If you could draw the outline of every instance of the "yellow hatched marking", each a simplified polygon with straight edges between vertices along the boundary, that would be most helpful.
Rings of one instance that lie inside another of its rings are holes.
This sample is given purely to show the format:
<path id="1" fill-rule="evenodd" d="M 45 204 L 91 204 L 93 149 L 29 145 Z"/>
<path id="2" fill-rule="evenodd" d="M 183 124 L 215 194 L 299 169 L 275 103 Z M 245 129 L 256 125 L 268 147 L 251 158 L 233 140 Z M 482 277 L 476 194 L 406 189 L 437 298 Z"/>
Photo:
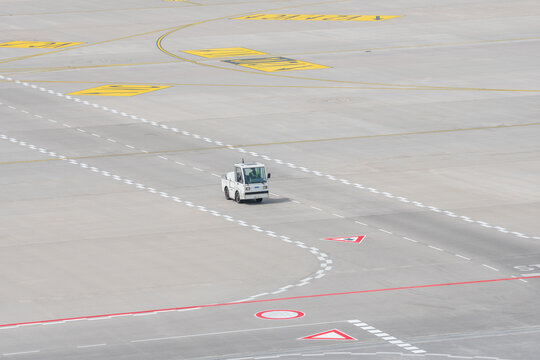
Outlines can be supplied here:
<path id="1" fill-rule="evenodd" d="M 267 20 L 312 20 L 335 21 L 379 21 L 391 19 L 402 16 L 400 15 L 393 16 L 389 15 L 321 15 L 299 14 L 255 14 L 234 18 L 235 19 Z"/>
<path id="2" fill-rule="evenodd" d="M 183 52 L 203 57 L 208 58 L 228 57 L 239 56 L 264 55 L 266 55 L 266 53 L 240 47 L 235 47 L 231 48 L 221 48 L 211 49 L 189 50 L 183 51 Z"/>
<path id="3" fill-rule="evenodd" d="M 48 48 L 46 49 L 55 48 L 62 48 L 80 44 L 83 44 L 83 42 L 55 42 L 33 41 L 9 41 L 11 42 L 1 43 L 0 47 L 26 48 Z"/>
<path id="4" fill-rule="evenodd" d="M 108 96 L 132 96 L 141 94 L 161 89 L 171 87 L 169 86 L 162 86 L 140 85 L 106 85 L 75 92 L 68 94 L 69 95 L 85 95 Z"/>
<path id="5" fill-rule="evenodd" d="M 221 61 L 236 65 L 250 68 L 267 72 L 279 71 L 300 70 L 318 69 L 325 68 L 329 68 L 328 66 L 320 65 L 283 57 L 271 57 L 267 58 L 244 59 L 226 60 Z"/>

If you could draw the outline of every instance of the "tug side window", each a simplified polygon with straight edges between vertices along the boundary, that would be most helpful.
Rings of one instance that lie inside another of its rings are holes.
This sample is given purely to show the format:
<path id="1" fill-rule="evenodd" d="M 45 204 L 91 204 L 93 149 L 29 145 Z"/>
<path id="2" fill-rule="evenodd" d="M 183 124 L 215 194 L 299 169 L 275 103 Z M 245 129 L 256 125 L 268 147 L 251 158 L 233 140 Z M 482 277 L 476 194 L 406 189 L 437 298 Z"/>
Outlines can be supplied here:
<path id="1" fill-rule="evenodd" d="M 240 168 L 238 167 L 235 168 L 236 178 L 236 182 L 243 183 L 242 178 L 242 173 Z"/>

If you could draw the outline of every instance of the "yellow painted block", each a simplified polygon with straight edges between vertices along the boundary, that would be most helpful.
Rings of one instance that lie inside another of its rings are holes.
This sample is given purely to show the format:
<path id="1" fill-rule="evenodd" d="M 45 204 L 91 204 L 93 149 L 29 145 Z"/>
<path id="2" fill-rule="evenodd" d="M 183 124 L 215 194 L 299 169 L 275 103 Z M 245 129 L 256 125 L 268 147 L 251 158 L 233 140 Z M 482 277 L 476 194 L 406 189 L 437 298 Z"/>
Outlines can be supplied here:
<path id="1" fill-rule="evenodd" d="M 283 57 L 271 57 L 267 58 L 244 59 L 226 60 L 221 61 L 236 65 L 250 68 L 267 72 L 279 71 L 302 70 L 328 68 L 328 66 L 320 65 Z"/>
<path id="2" fill-rule="evenodd" d="M 251 15 L 234 18 L 235 19 L 268 20 L 311 20 L 334 21 L 379 21 L 391 19 L 401 16 L 399 15 L 393 16 L 387 15 L 322 15 L 300 14 L 255 14 Z"/>
<path id="3" fill-rule="evenodd" d="M 141 94 L 161 89 L 171 87 L 169 86 L 165 86 L 131 85 L 105 85 L 80 91 L 74 92 L 67 95 L 85 95 L 108 96 L 132 96 Z"/>
<path id="4" fill-rule="evenodd" d="M 33 41 L 9 41 L 11 42 L 1 43 L 0 47 L 28 48 L 44 48 L 48 49 L 61 48 L 72 46 L 80 44 L 83 44 L 83 42 L 55 42 Z"/>
<path id="5" fill-rule="evenodd" d="M 265 55 L 266 53 L 240 47 L 235 47 L 231 48 L 221 48 L 211 49 L 189 50 L 183 51 L 183 52 L 203 57 L 208 58 L 228 57 L 243 56 L 261 55 Z"/>

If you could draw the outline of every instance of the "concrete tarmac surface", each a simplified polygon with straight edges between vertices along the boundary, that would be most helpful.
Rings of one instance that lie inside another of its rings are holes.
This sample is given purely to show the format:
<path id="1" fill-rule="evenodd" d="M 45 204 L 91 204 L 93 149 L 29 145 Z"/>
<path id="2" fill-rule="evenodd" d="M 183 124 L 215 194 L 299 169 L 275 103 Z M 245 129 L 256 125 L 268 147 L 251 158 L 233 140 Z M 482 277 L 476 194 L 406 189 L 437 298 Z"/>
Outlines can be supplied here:
<path id="1" fill-rule="evenodd" d="M 452 359 L 537 360 L 540 349 L 540 109 L 540 3 L 528 0 L 416 1 L 185 0 L 51 1 L 0 0 L 0 359 L 243 359 Z M 220 177 L 243 159 L 265 163 L 270 173 L 270 198 L 260 203 L 226 201 L 220 187 Z"/>

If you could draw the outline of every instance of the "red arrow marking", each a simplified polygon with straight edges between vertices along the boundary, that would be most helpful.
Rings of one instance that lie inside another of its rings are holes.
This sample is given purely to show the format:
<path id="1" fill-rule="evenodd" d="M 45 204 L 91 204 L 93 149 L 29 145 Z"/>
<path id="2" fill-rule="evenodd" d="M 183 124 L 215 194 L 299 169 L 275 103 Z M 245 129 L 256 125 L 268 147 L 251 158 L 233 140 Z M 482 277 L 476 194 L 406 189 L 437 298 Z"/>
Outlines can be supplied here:
<path id="1" fill-rule="evenodd" d="M 365 235 L 359 235 L 361 236 L 343 237 L 331 238 L 327 238 L 324 240 L 337 241 L 347 242 L 356 243 L 361 243 L 363 239 L 367 236 Z"/>
<path id="2" fill-rule="evenodd" d="M 301 338 L 299 339 L 320 340 L 356 340 L 356 339 L 336 329 L 333 329 L 328 331 L 316 334 Z"/>

